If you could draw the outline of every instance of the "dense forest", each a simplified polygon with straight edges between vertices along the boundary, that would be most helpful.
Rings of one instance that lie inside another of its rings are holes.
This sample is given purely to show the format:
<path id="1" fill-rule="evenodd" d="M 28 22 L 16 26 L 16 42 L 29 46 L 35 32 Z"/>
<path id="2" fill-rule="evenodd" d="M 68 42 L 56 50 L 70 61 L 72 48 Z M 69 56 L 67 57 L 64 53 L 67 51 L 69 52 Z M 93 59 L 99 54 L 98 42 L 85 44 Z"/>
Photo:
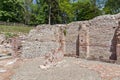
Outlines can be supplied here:
<path id="1" fill-rule="evenodd" d="M 77 21 L 88 20 L 100 15 L 109 14 L 115 14 L 120 12 L 120 0 L 86 0 L 0 0 L 0 21 L 9 22 L 14 22 L 23 23 L 29 25 L 46 24 L 64 24 L 68 23 L 72 21 Z"/>

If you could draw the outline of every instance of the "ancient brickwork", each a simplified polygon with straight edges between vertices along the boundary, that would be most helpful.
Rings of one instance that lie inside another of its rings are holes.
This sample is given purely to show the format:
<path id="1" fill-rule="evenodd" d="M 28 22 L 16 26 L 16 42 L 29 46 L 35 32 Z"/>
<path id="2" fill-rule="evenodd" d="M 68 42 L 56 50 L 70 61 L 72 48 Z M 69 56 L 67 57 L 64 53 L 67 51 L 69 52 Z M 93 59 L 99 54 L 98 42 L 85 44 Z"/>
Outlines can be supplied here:
<path id="1" fill-rule="evenodd" d="M 119 21 L 119 26 L 117 27 L 115 32 L 114 35 L 114 44 L 116 45 L 116 49 L 115 47 L 116 51 L 116 56 L 117 62 L 116 63 L 120 64 L 120 23 Z"/>
<path id="2" fill-rule="evenodd" d="M 76 43 L 78 38 L 79 28 L 79 26 L 80 22 L 74 22 L 69 24 L 68 23 L 66 30 L 67 31 L 66 36 L 66 50 L 67 54 L 74 54 L 79 52 L 75 51 L 79 49 L 78 48 L 76 45 L 78 43 Z"/>
<path id="3" fill-rule="evenodd" d="M 79 32 L 80 28 L 80 25 L 85 23 L 86 25 L 87 23 L 87 21 L 81 21 L 77 22 L 73 22 L 67 25 L 66 26 L 66 32 L 67 30 L 66 35 L 66 41 L 65 39 L 66 43 L 66 54 L 70 54 L 79 55 L 79 34 L 80 30 Z"/>
<path id="4" fill-rule="evenodd" d="M 63 37 L 61 34 L 62 30 L 63 29 L 56 25 L 55 26 L 45 25 L 40 25 L 42 26 L 37 26 L 36 29 L 31 30 L 28 36 L 28 38 L 23 44 L 22 53 L 22 57 L 30 58 L 42 56 L 48 53 L 51 53 L 53 49 L 54 50 L 55 50 L 59 48 L 61 44 L 60 41 L 61 40 L 63 39 L 59 36 L 62 36 Z"/>
<path id="5" fill-rule="evenodd" d="M 98 59 L 100 58 L 109 59 L 111 55 L 115 50 L 111 50 L 111 47 L 113 47 L 112 42 L 113 37 L 116 29 L 118 26 L 118 22 L 113 15 L 109 16 L 110 15 L 104 15 L 106 16 L 101 16 L 89 21 L 90 26 L 89 27 L 89 43 L 90 47 L 89 52 L 90 50 L 90 55 L 93 56 Z"/>
<path id="6" fill-rule="evenodd" d="M 99 16 L 95 18 L 88 21 L 83 21 L 73 22 L 69 24 L 63 25 L 55 25 L 49 26 L 51 25 L 45 25 L 37 26 L 36 29 L 31 30 L 29 34 L 28 38 L 23 45 L 22 54 L 23 52 L 22 56 L 25 57 L 29 58 L 36 57 L 49 53 L 52 49 L 56 49 L 55 50 L 59 48 L 61 44 L 60 44 L 59 40 L 61 40 L 60 36 L 61 34 L 61 28 L 63 34 L 65 30 L 66 35 L 65 33 L 64 52 L 65 54 L 76 55 L 77 55 L 82 58 L 91 59 L 104 60 L 102 59 L 110 60 L 108 59 L 116 60 L 118 56 L 116 54 L 116 45 L 115 32 L 119 26 L 118 23 L 120 20 L 120 14 L 115 14 L 117 15 L 109 15 Z"/>
<path id="7" fill-rule="evenodd" d="M 89 26 L 85 24 L 81 24 L 79 30 L 80 28 L 79 33 L 79 38 L 78 36 L 79 44 L 78 43 L 79 46 L 79 55 L 81 58 L 85 58 L 89 57 Z"/>
<path id="8" fill-rule="evenodd" d="M 11 55 L 14 57 L 18 57 L 19 56 L 21 52 L 20 53 L 21 47 L 21 41 L 19 37 L 14 37 L 10 39 L 11 48 L 13 51 Z"/>

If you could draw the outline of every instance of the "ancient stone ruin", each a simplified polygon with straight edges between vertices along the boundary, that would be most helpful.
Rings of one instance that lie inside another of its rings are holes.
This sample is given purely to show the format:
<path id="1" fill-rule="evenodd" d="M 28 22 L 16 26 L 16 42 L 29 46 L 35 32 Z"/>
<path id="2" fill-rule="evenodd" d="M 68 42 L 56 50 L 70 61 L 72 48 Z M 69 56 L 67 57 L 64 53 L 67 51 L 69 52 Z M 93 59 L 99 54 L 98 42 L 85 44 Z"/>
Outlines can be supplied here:
<path id="1" fill-rule="evenodd" d="M 17 36 L 18 37 L 13 37 L 7 38 L 7 36 L 6 35 L 2 33 L 1 35 L 0 33 L 0 59 L 4 59 L 9 58 L 15 57 L 14 58 L 19 56 L 21 52 L 20 53 L 21 48 L 20 50 L 21 46 L 21 41 L 19 37 Z"/>
<path id="2" fill-rule="evenodd" d="M 120 14 L 115 14 L 117 15 L 109 15 L 99 16 L 91 20 L 87 21 L 83 21 L 73 22 L 69 24 L 63 25 L 60 24 L 56 25 L 40 25 L 35 28 L 36 29 L 31 30 L 27 38 L 23 44 L 22 45 L 22 55 L 20 55 L 24 58 L 32 58 L 42 56 L 44 55 L 52 52 L 52 50 L 56 50 L 62 47 L 61 49 L 63 50 L 64 55 L 73 55 L 81 57 L 79 58 L 98 60 L 104 61 L 117 60 L 119 64 L 120 55 L 120 46 L 119 36 L 120 24 L 119 25 L 120 18 Z M 64 41 L 63 46 L 61 46 L 61 40 L 63 40 Z"/>
<path id="3" fill-rule="evenodd" d="M 45 55 L 48 53 L 51 53 L 53 49 L 54 51 L 55 49 L 55 51 L 61 47 L 62 50 L 65 54 L 65 45 L 64 41 L 62 45 L 61 42 L 62 41 L 66 40 L 65 39 L 62 27 L 60 27 L 57 25 L 52 26 L 48 25 L 40 25 L 42 26 L 37 26 L 36 29 L 31 30 L 26 41 L 24 42 L 22 50 L 22 57 L 29 58 L 37 57 Z"/>

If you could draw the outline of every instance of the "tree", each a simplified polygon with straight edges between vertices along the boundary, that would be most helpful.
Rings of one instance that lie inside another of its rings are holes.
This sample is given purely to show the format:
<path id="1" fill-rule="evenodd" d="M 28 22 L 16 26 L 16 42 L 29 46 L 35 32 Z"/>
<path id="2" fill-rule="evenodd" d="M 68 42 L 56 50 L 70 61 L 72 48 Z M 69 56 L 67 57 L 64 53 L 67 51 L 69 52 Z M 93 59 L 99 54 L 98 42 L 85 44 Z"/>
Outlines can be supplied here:
<path id="1" fill-rule="evenodd" d="M 46 9 L 48 13 L 47 19 L 48 17 L 48 23 L 50 24 L 54 24 L 61 23 L 61 19 L 59 18 L 61 18 L 60 13 L 61 12 L 60 9 L 59 4 L 59 0 L 47 0 L 45 1 L 46 5 L 49 5 L 45 7 L 47 8 Z"/>
<path id="2" fill-rule="evenodd" d="M 36 4 L 32 4 L 32 5 L 31 9 L 34 16 L 35 18 L 36 16 L 36 19 L 39 24 L 44 24 L 42 23 L 47 24 L 54 24 L 61 23 L 60 9 L 58 3 L 59 0 L 36 0 Z"/>
<path id="3" fill-rule="evenodd" d="M 32 3 L 32 0 L 23 0 L 23 3 L 25 4 L 23 4 L 25 12 L 24 10 L 24 22 L 25 24 L 29 24 L 30 23 L 31 15 L 32 15 L 31 12 L 31 7 L 30 7 Z"/>
<path id="4" fill-rule="evenodd" d="M 24 9 L 21 1 L 17 0 L 0 0 L 0 20 L 4 21 L 17 22 L 23 22 Z"/>
<path id="5" fill-rule="evenodd" d="M 104 10 L 106 14 L 112 14 L 119 13 L 120 11 L 120 0 L 107 0 L 107 2 L 106 2 Z"/>
<path id="6" fill-rule="evenodd" d="M 101 14 L 101 13 L 97 6 L 96 5 L 96 0 L 64 0 L 34 0 L 36 2 L 34 3 L 33 4 L 33 0 L 4 0 L 0 0 L 0 20 L 5 21 L 16 22 L 20 22 L 24 23 L 28 25 L 32 25 L 45 24 L 61 24 L 68 23 L 72 21 L 76 21 L 87 20 L 95 17 Z"/>
<path id="7" fill-rule="evenodd" d="M 105 6 L 107 0 L 96 0 L 96 6 L 100 9 L 102 10 Z"/>
<path id="8" fill-rule="evenodd" d="M 24 4 L 25 9 L 28 9 L 26 10 L 26 14 L 25 14 L 26 15 L 25 17 L 27 18 L 25 18 L 26 19 L 26 23 L 30 25 L 38 25 L 38 24 L 45 24 L 46 23 L 45 17 L 46 17 L 46 12 L 44 11 L 44 9 L 46 5 L 43 3 L 44 2 L 44 0 L 34 0 L 34 3 L 33 0 L 28 0 L 28 3 L 27 0 L 26 0 L 27 3 Z M 25 5 L 27 5 L 25 6 Z M 28 6 L 26 7 L 26 6 Z M 29 14 L 29 15 L 28 14 Z"/>
<path id="9" fill-rule="evenodd" d="M 72 21 L 73 21 L 74 17 L 74 10 L 73 3 L 71 3 L 75 1 L 67 0 L 59 0 L 59 4 L 61 11 L 62 23 L 68 23 Z"/>
<path id="10" fill-rule="evenodd" d="M 76 20 L 76 21 L 87 20 L 91 19 L 97 16 L 101 15 L 101 11 L 98 9 L 99 8 L 95 6 L 97 5 L 93 2 L 85 1 L 87 2 L 82 2 L 78 1 L 77 3 L 74 3 L 75 13 L 76 18 L 75 16 Z"/>

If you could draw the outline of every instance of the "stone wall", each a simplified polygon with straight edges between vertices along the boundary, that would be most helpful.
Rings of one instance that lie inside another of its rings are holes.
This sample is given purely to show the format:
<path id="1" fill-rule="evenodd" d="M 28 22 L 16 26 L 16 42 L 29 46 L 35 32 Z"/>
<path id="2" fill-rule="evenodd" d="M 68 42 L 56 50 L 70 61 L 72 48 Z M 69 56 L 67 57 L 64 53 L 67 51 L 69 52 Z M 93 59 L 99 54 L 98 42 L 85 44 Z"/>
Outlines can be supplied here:
<path id="1" fill-rule="evenodd" d="M 22 53 L 22 57 L 26 58 L 30 58 L 42 56 L 46 54 L 51 52 L 51 50 L 54 50 L 59 48 L 60 46 L 60 42 L 58 41 L 62 40 L 61 37 L 62 36 L 64 37 L 62 32 L 62 28 L 58 27 L 60 26 L 54 25 L 56 26 L 44 25 L 40 25 L 42 26 L 37 26 L 36 29 L 31 30 L 28 36 L 28 38 L 23 44 Z"/>
<path id="2" fill-rule="evenodd" d="M 66 49 L 64 51 L 66 50 L 65 54 L 71 54 L 81 56 L 79 57 L 84 58 L 91 59 L 89 58 L 100 59 L 109 59 L 114 56 L 111 54 L 115 53 L 115 49 L 111 49 L 112 47 L 116 47 L 114 45 L 114 38 L 115 30 L 116 30 L 118 26 L 118 22 L 120 18 L 120 14 L 115 14 L 117 15 L 109 15 L 99 16 L 91 20 L 87 21 L 83 21 L 73 22 L 69 24 L 63 25 L 51 25 L 53 26 L 45 25 L 37 26 L 36 29 L 31 30 L 29 34 L 28 39 L 23 45 L 23 49 L 22 54 L 23 57 L 28 57 L 28 58 L 40 56 L 45 54 L 51 51 L 51 49 L 55 49 L 59 47 L 60 44 L 59 41 L 60 40 L 59 36 L 64 33 L 64 29 L 66 31 L 65 42 Z"/>
<path id="3" fill-rule="evenodd" d="M 69 24 L 68 24 L 66 28 L 66 41 L 65 39 L 66 43 L 66 53 L 69 54 L 74 54 L 79 53 L 77 52 L 78 48 L 76 45 L 77 45 L 77 41 L 79 29 L 79 24 L 82 22 L 73 22 Z"/>
<path id="4" fill-rule="evenodd" d="M 89 21 L 90 26 L 89 27 L 89 43 L 90 47 L 89 52 L 90 50 L 90 55 L 91 55 L 98 59 L 100 58 L 109 59 L 113 51 L 111 51 L 111 47 L 113 47 L 112 42 L 113 37 L 116 29 L 118 26 L 118 22 L 113 15 L 109 16 L 111 15 L 104 15 L 106 16 L 102 16 L 95 18 L 94 19 Z"/>
<path id="5" fill-rule="evenodd" d="M 82 30 L 81 28 L 79 36 L 84 35 L 85 33 L 86 32 L 87 32 L 86 35 L 82 37 L 79 37 L 79 53 L 79 54 L 83 56 L 79 56 L 82 57 L 89 59 L 105 60 L 111 60 L 109 59 L 116 60 L 119 56 L 118 54 L 117 56 L 116 47 L 117 45 L 115 35 L 116 37 L 116 31 L 118 31 L 118 28 L 120 25 L 118 25 L 118 23 L 120 18 L 120 14 L 116 14 L 118 15 L 106 15 L 97 17 L 91 20 L 90 20 L 84 24 L 85 23 L 79 24 L 82 26 Z M 85 44 L 81 46 L 80 44 L 81 42 L 81 38 L 84 42 L 85 40 Z M 86 31 L 83 30 L 83 29 L 85 25 L 87 29 L 86 30 Z"/>

